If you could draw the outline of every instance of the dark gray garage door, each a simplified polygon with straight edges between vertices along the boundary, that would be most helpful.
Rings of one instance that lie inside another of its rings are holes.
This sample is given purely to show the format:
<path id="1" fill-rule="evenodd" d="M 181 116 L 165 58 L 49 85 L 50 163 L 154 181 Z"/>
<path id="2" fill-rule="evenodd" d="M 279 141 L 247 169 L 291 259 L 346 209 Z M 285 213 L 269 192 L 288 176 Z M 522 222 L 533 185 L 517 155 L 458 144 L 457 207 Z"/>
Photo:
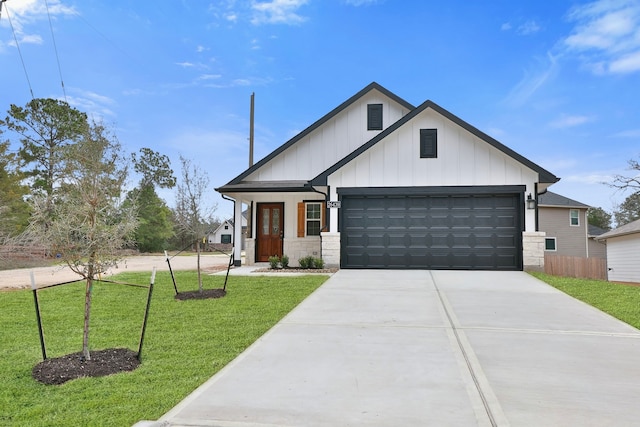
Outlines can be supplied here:
<path id="1" fill-rule="evenodd" d="M 344 189 L 339 192 L 342 201 L 340 218 L 341 240 L 341 267 L 348 268 L 467 269 L 492 270 L 522 270 L 522 237 L 523 225 L 522 208 L 523 204 L 522 193 L 507 192 L 511 187 L 487 188 L 472 193 L 474 186 L 445 191 L 440 187 L 436 189 L 429 188 L 422 191 L 411 189 L 412 194 L 380 194 L 384 189 L 368 190 L 374 194 L 354 194 L 358 189 Z"/>

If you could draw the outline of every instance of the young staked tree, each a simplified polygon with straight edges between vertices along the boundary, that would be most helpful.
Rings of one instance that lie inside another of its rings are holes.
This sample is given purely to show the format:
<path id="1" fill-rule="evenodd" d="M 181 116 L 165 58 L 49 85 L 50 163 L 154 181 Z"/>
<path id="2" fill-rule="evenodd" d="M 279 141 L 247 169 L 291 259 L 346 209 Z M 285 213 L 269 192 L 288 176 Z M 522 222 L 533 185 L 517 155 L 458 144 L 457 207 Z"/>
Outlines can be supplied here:
<path id="1" fill-rule="evenodd" d="M 32 180 L 31 184 L 34 194 L 42 194 L 46 196 L 44 200 L 49 213 L 52 213 L 55 193 L 60 186 L 65 173 L 65 151 L 67 147 L 76 143 L 81 137 L 87 126 L 87 115 L 63 101 L 47 98 L 37 98 L 28 102 L 24 108 L 12 104 L 5 119 L 0 121 L 0 125 L 19 136 L 21 147 L 19 151 L 19 156 L 29 169 L 25 172 Z"/>
<path id="2" fill-rule="evenodd" d="M 203 292 L 200 264 L 201 241 L 208 230 L 208 226 L 212 221 L 213 215 L 217 206 L 207 204 L 205 198 L 205 193 L 208 189 L 209 185 L 209 179 L 207 173 L 189 160 L 180 155 L 181 169 L 181 179 L 177 185 L 175 219 L 178 228 L 192 240 L 196 241 L 198 282 L 199 292 Z"/>
<path id="3" fill-rule="evenodd" d="M 82 139 L 66 148 L 64 162 L 64 177 L 53 203 L 53 215 L 48 211 L 46 195 L 33 196 L 33 215 L 29 230 L 43 241 L 49 242 L 69 267 L 86 281 L 82 353 L 86 359 L 90 359 L 89 344 L 89 332 L 92 296 L 95 278 L 116 264 L 121 258 L 121 250 L 128 245 L 137 225 L 135 205 L 123 206 L 121 196 L 127 175 L 127 167 L 118 142 L 101 124 L 93 123 L 85 129 Z"/>

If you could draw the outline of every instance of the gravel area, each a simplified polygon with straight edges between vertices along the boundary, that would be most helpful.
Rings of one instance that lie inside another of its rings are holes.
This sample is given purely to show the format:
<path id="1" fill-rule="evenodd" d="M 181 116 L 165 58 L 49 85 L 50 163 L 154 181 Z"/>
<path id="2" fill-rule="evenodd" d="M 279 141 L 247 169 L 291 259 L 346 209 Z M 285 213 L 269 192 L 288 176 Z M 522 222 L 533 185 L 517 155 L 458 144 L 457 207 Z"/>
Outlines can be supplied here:
<path id="1" fill-rule="evenodd" d="M 22 289 L 31 287 L 30 271 L 34 272 L 36 286 L 40 287 L 73 280 L 80 278 L 67 267 L 57 266 L 52 267 L 43 267 L 8 270 L 0 271 L 0 290 Z M 148 271 L 150 275 L 154 265 L 157 271 L 168 271 L 168 266 L 164 256 L 148 255 L 140 255 L 125 258 L 117 268 L 112 268 L 103 278 L 125 271 Z M 215 272 L 226 268 L 230 258 L 223 254 L 201 255 L 201 268 L 206 272 Z M 171 268 L 176 271 L 181 270 L 196 270 L 197 260 L 195 255 L 182 255 L 171 258 Z"/>

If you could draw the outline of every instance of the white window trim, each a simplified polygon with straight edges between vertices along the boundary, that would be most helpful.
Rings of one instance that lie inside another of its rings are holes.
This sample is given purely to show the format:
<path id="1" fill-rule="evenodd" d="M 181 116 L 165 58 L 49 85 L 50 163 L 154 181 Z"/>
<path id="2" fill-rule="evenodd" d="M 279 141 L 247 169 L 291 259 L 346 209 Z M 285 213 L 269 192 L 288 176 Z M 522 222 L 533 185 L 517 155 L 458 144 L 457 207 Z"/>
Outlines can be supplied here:
<path id="1" fill-rule="evenodd" d="M 581 226 L 580 225 L 580 210 L 578 209 L 570 209 L 569 212 L 570 222 L 570 226 L 575 227 Z M 572 214 L 573 212 L 577 212 L 577 214 L 576 218 L 578 223 L 573 225 L 572 220 L 573 219 Z"/>
<path id="2" fill-rule="evenodd" d="M 317 235 L 308 235 L 307 232 L 308 228 L 307 226 L 309 221 L 313 221 L 319 223 L 320 230 L 322 227 L 322 202 L 305 202 L 305 237 L 320 237 Z M 312 218 L 308 218 L 308 207 L 311 205 L 319 205 L 320 213 L 320 218 L 316 219 Z"/>
<path id="3" fill-rule="evenodd" d="M 557 243 L 557 238 L 555 237 L 545 237 L 545 244 L 544 251 L 547 252 L 557 252 L 558 248 Z M 553 240 L 554 242 L 554 249 L 547 249 L 547 245 L 546 244 L 547 240 Z"/>

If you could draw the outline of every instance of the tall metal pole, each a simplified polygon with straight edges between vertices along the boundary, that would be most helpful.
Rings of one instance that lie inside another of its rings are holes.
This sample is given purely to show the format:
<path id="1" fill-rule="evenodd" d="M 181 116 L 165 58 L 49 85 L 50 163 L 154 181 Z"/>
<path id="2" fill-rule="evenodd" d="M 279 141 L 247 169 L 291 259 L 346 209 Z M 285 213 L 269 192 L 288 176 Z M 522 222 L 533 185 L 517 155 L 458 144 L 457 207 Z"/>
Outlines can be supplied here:
<path id="1" fill-rule="evenodd" d="M 250 110 L 250 124 L 249 147 L 249 167 L 253 167 L 253 162 L 254 140 L 254 105 L 255 93 L 251 93 Z"/>

